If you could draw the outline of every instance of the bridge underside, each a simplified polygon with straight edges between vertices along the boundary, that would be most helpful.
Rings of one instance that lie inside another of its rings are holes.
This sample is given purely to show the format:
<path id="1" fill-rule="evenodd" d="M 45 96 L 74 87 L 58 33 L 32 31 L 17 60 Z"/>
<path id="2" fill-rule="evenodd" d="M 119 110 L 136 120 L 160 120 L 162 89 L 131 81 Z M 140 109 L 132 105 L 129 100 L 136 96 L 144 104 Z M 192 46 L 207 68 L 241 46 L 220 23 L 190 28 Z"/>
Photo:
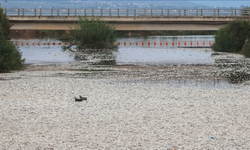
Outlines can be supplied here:
<path id="1" fill-rule="evenodd" d="M 172 23 L 171 24 L 165 23 L 107 23 L 110 25 L 114 25 L 116 30 L 126 31 L 139 30 L 217 30 L 225 24 L 214 25 L 208 24 L 198 24 L 192 23 L 194 24 Z M 70 27 L 73 28 L 75 27 L 74 23 L 44 23 L 46 22 L 40 23 L 32 23 L 22 22 L 24 23 L 19 22 L 18 23 L 14 23 L 14 25 L 10 28 L 13 30 L 70 30 Z"/>
<path id="2" fill-rule="evenodd" d="M 156 18 L 137 18 L 129 17 L 131 18 L 115 17 L 104 17 L 99 19 L 105 21 L 110 25 L 114 25 L 116 30 L 124 31 L 141 30 L 217 30 L 221 27 L 227 24 L 238 17 L 219 17 L 213 18 L 215 17 L 184 17 L 160 18 L 162 17 Z M 13 23 L 12 30 L 70 30 L 70 27 L 74 28 L 75 25 L 74 22 L 77 22 L 79 18 L 78 17 L 64 16 L 23 16 L 19 17 L 15 16 L 8 16 L 11 23 Z M 241 17 L 241 19 L 249 20 L 249 17 Z M 90 19 L 93 17 L 88 17 L 86 18 Z"/>

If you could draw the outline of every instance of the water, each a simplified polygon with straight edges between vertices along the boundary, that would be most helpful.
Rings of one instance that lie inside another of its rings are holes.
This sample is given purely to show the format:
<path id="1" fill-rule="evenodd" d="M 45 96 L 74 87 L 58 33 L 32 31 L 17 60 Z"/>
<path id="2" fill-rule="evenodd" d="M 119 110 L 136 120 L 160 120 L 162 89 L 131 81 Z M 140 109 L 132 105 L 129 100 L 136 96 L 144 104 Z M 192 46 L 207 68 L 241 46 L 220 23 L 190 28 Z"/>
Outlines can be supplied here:
<path id="1" fill-rule="evenodd" d="M 112 52 L 117 65 L 126 64 L 134 65 L 143 64 L 197 64 L 210 65 L 214 64 L 214 60 L 211 56 L 212 52 L 210 48 L 202 48 L 208 46 L 214 42 L 213 36 L 151 36 L 145 37 L 137 36 L 139 37 L 118 38 L 116 43 L 123 43 L 119 45 L 117 52 Z M 26 59 L 26 63 L 60 63 L 80 61 L 74 59 L 74 55 L 69 52 L 63 52 L 60 45 L 64 45 L 66 43 L 61 41 L 53 39 L 48 38 L 46 39 L 30 39 L 26 40 L 22 39 L 11 39 L 19 48 L 23 55 L 22 56 Z M 103 54 L 97 53 L 99 54 L 88 54 L 93 56 L 88 59 L 99 58 L 101 62 L 103 58 L 98 57 Z M 191 42 L 195 44 L 190 47 Z M 109 55 L 109 53 L 103 53 L 105 55 Z M 197 48 L 195 47 L 201 46 L 201 48 Z M 189 47 L 191 48 L 185 48 L 185 46 Z M 124 43 L 128 43 L 128 44 L 124 45 Z M 170 43 L 167 46 L 166 43 Z M 151 45 L 147 44 L 150 43 Z"/>
<path id="2" fill-rule="evenodd" d="M 138 82 L 150 82 L 152 85 L 160 82 L 172 87 L 180 87 L 184 86 L 193 88 L 196 87 L 210 88 L 231 89 L 244 88 L 241 80 L 239 83 L 237 78 L 242 79 L 241 77 L 231 75 L 234 67 L 221 68 L 217 67 L 212 68 L 209 66 L 225 66 L 236 62 L 240 62 L 245 58 L 241 55 L 223 53 L 214 55 L 215 53 L 209 47 L 214 41 L 214 36 L 149 36 L 145 37 L 141 36 L 134 36 L 132 37 L 128 37 L 118 38 L 115 44 L 119 44 L 117 51 L 89 52 L 76 53 L 76 54 L 69 51 L 63 52 L 61 46 L 69 44 L 52 38 L 36 39 L 37 38 L 29 39 L 11 39 L 19 48 L 22 53 L 22 57 L 26 59 L 26 64 L 37 64 L 60 63 L 79 63 L 84 65 L 83 69 L 79 70 L 85 75 L 105 74 L 109 76 L 114 75 L 114 74 L 105 72 L 111 71 L 115 68 L 121 71 L 116 73 L 116 75 L 121 76 L 130 80 L 129 82 L 137 83 Z M 206 76 L 218 68 L 222 71 L 218 71 L 226 73 L 229 78 L 218 77 L 212 78 Z M 245 67 L 244 75 L 248 78 L 248 73 L 249 67 Z M 133 66 L 125 69 L 118 66 Z M 143 70 L 143 66 L 148 66 L 147 68 Z M 243 60 L 250 62 L 248 58 Z M 164 67 L 157 68 L 157 67 L 162 66 Z M 191 46 L 190 43 L 194 43 Z M 193 74 L 197 73 L 197 76 Z M 170 68 L 169 66 L 174 66 Z"/>

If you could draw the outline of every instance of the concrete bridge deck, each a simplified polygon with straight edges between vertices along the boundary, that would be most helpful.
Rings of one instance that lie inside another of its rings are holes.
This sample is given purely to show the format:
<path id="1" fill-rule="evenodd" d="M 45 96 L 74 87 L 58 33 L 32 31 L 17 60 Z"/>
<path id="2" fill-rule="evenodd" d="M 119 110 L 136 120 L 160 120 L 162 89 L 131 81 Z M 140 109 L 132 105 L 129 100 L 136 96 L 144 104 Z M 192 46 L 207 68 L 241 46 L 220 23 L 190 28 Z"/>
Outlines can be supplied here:
<path id="1" fill-rule="evenodd" d="M 89 19 L 94 18 L 98 18 L 105 21 L 110 25 L 114 25 L 116 30 L 174 30 L 217 30 L 221 27 L 236 19 L 241 19 L 250 21 L 250 10 L 229 10 L 225 11 L 219 10 L 213 10 L 213 13 L 205 14 L 205 10 L 200 11 L 196 10 L 194 14 L 188 15 L 186 10 L 182 11 L 178 9 L 179 13 L 175 13 L 171 15 L 168 9 L 167 14 L 163 14 L 163 10 L 159 10 L 154 16 L 152 9 L 149 15 L 146 14 L 144 9 L 144 13 L 136 14 L 136 10 L 132 15 L 129 15 L 127 9 L 127 14 L 120 14 L 119 8 L 115 15 L 111 15 L 111 14 L 104 16 L 102 10 L 100 14 L 94 15 L 94 11 L 92 8 L 91 15 L 86 14 L 83 16 Z M 63 15 L 59 13 L 59 9 L 55 15 L 53 9 L 50 10 L 52 14 L 42 14 L 40 9 L 40 15 L 36 10 L 32 10 L 35 12 L 25 14 L 24 8 L 21 14 L 18 8 L 17 14 L 7 14 L 10 21 L 14 25 L 10 28 L 13 30 L 70 30 L 70 27 L 74 28 L 75 24 L 79 19 L 78 15 L 75 9 L 75 13 L 71 14 L 69 8 L 67 13 Z M 238 12 L 246 12 L 244 13 L 240 13 Z M 8 11 L 5 9 L 6 13 Z M 230 13 L 225 13 L 228 11 Z"/>

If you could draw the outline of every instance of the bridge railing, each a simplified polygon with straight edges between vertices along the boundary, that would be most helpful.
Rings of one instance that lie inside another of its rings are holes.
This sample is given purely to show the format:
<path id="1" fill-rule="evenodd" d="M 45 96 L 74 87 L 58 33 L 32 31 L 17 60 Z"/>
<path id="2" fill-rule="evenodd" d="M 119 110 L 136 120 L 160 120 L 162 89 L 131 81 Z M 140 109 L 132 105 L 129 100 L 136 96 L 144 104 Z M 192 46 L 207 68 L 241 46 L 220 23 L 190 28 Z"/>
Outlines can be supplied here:
<path id="1" fill-rule="evenodd" d="M 226 17 L 246 16 L 250 16 L 250 9 L 45 9 L 37 8 L 39 9 L 29 8 L 4 8 L 4 13 L 8 16 L 87 16 L 106 17 L 104 16 L 111 17 L 223 17 L 228 16 Z"/>

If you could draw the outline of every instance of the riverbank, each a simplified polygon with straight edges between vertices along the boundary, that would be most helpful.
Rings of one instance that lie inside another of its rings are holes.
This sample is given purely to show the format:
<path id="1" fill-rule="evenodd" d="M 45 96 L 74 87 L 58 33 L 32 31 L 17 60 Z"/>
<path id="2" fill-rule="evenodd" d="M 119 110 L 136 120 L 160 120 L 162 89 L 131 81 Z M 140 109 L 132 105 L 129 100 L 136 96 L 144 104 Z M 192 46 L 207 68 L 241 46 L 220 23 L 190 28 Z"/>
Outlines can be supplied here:
<path id="1" fill-rule="evenodd" d="M 192 77 L 199 80 L 198 84 L 201 85 L 200 79 L 204 78 L 209 79 L 219 79 L 213 66 L 157 66 L 146 66 L 142 67 L 134 66 L 118 66 L 105 69 L 89 76 L 85 75 L 97 68 L 87 68 L 77 64 L 55 64 L 51 65 L 29 65 L 24 71 L 0 74 L 0 149 L 98 149 L 193 149 L 249 149 L 250 145 L 248 140 L 250 133 L 248 126 L 250 122 L 249 116 L 250 94 L 249 85 L 245 85 L 245 89 L 209 88 L 198 86 L 191 87 L 185 86 L 167 86 L 167 77 L 180 77 L 176 79 L 188 79 Z M 87 96 L 88 100 L 84 102 L 75 102 L 73 97 L 78 95 Z"/>

